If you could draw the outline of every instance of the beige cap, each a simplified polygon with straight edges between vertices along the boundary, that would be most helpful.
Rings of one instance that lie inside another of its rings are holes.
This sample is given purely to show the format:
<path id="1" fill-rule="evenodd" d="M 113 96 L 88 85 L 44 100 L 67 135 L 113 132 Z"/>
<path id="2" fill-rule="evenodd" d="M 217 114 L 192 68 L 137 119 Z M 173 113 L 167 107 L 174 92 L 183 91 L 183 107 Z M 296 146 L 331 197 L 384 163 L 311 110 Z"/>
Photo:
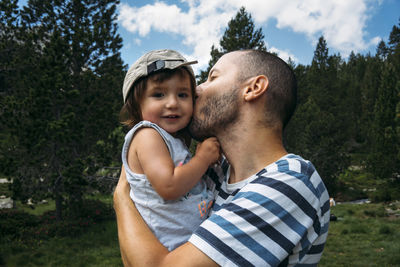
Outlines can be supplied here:
<path id="1" fill-rule="evenodd" d="M 125 103 L 129 92 L 133 84 L 140 78 L 148 75 L 156 71 L 164 69 L 173 69 L 178 68 L 184 66 L 195 79 L 195 76 L 192 68 L 190 65 L 198 63 L 195 61 L 187 61 L 181 54 L 176 51 L 167 49 L 162 50 L 154 50 L 147 53 L 139 58 L 129 69 L 125 77 L 123 85 L 123 98 Z"/>

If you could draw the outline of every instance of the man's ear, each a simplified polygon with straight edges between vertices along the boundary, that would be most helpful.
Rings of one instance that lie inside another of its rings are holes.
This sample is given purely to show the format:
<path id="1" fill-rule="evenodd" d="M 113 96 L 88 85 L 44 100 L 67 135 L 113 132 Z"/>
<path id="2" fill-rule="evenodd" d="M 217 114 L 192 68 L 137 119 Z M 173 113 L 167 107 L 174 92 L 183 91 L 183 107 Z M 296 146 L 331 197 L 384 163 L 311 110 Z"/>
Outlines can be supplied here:
<path id="1" fill-rule="evenodd" d="M 260 97 L 266 92 L 268 88 L 269 82 L 267 77 L 263 75 L 259 75 L 252 78 L 250 80 L 244 91 L 244 95 L 243 96 L 245 101 L 252 101 L 259 98 Z"/>

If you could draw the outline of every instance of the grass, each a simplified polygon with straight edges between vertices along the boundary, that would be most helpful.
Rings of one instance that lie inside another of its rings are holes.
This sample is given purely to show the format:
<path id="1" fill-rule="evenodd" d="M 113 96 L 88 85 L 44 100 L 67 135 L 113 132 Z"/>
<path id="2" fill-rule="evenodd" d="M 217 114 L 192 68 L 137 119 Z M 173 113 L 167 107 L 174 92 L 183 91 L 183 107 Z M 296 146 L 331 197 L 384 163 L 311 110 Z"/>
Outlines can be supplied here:
<path id="1" fill-rule="evenodd" d="M 331 212 L 337 216 L 339 220 L 330 223 L 328 239 L 320 265 L 321 266 L 400 266 L 400 217 L 388 216 L 385 209 L 388 205 L 380 204 L 365 204 L 361 205 L 353 204 L 341 204 L 332 208 Z"/>
<path id="2" fill-rule="evenodd" d="M 386 208 L 390 208 L 388 204 L 341 204 L 332 208 L 332 213 L 339 217 L 338 221 L 331 222 L 329 232 L 328 239 L 321 262 L 319 266 L 400 266 L 400 217 L 388 216 Z M 0 266 L 110 266 L 122 266 L 117 236 L 117 227 L 114 219 L 90 226 L 84 233 L 74 237 L 58 237 L 42 240 L 36 240 L 27 243 L 21 240 L 15 240 L 11 243 L 4 240 L 0 241 Z M 392 210 L 400 210 L 400 203 L 390 206 Z"/>
<path id="3" fill-rule="evenodd" d="M 2 242 L 0 244 L 0 250 L 3 255 L 0 264 L 1 265 L 12 267 L 17 266 L 122 266 L 117 236 L 117 229 L 115 221 L 107 221 L 102 223 L 92 226 L 87 232 L 76 237 L 58 237 L 47 240 L 37 240 L 33 243 L 27 243 L 17 240 L 10 244 Z"/>
<path id="4" fill-rule="evenodd" d="M 49 211 L 55 210 L 55 201 L 50 199 L 48 199 L 48 203 L 44 204 L 40 204 L 34 205 L 34 208 L 32 208 L 28 205 L 23 203 L 20 201 L 16 201 L 16 209 L 22 210 L 30 214 L 38 216 L 41 215 L 46 212 Z"/>
<path id="5" fill-rule="evenodd" d="M 7 235 L 3 238 L 0 237 L 0 266 L 5 266 L 9 267 L 18 266 L 122 266 L 118 242 L 116 221 L 113 219 L 109 220 L 96 222 L 89 220 L 90 226 L 85 227 L 83 231 L 78 231 L 76 235 L 70 234 L 65 234 L 66 231 L 72 233 L 73 228 L 68 228 L 62 236 L 49 237 L 40 235 L 43 239 L 28 237 L 25 234 L 18 238 L 13 238 Z M 50 200 L 45 204 L 35 205 L 35 209 L 31 209 L 28 205 L 17 202 L 16 209 L 39 217 L 49 211 L 54 211 L 55 207 L 54 201 Z M 112 202 L 112 195 L 98 195 L 89 198 L 95 200 L 99 200 L 109 206 Z M 37 229 L 44 227 L 48 230 L 50 225 L 37 225 Z M 7 219 L 4 221 L 0 221 L 0 227 L 6 225 Z M 60 224 L 60 227 L 71 227 L 67 224 Z"/>
<path id="6" fill-rule="evenodd" d="M 9 188 L 9 183 L 0 183 L 0 195 L 11 196 L 11 192 Z"/>
<path id="7" fill-rule="evenodd" d="M 331 212 L 338 217 L 338 221 L 331 222 L 329 231 L 328 240 L 319 266 L 325 267 L 338 266 L 400 266 L 400 216 L 388 216 L 387 208 L 400 211 L 400 203 L 396 202 L 391 206 L 387 204 L 341 204 L 333 207 Z M 76 235 L 62 236 L 41 239 L 13 240 L 6 238 L 0 238 L 0 266 L 122 266 L 117 236 L 117 227 L 114 219 L 97 223 L 85 228 L 84 232 Z M 364 197 L 365 192 L 362 188 L 372 188 L 376 186 L 376 181 L 371 183 L 372 177 L 366 177 L 362 171 L 354 170 L 346 173 L 340 177 L 341 181 L 354 189 L 349 199 L 360 197 Z M 35 209 L 32 209 L 27 205 L 17 201 L 16 206 L 17 210 L 21 210 L 33 215 L 38 216 L 55 209 L 54 201 L 49 200 L 46 204 L 35 205 Z M 99 200 L 108 205 L 112 205 L 112 195 L 95 194 L 87 198 Z M 6 192 L 7 188 L 3 186 L 1 190 Z"/>

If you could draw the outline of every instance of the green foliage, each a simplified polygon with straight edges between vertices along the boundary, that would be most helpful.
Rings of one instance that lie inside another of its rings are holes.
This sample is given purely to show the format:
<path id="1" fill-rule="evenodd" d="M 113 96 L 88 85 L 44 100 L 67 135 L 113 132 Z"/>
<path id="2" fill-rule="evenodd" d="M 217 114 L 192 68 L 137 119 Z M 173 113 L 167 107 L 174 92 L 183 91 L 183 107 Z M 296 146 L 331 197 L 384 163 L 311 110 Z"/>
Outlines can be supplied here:
<path id="1" fill-rule="evenodd" d="M 350 166 L 349 156 L 354 153 L 362 153 L 363 157 L 356 167 L 364 168 L 376 178 L 394 179 L 400 171 L 399 120 L 397 115 L 400 98 L 400 83 L 398 54 L 400 50 L 393 49 L 399 45 L 394 40 L 389 47 L 380 42 L 375 57 L 351 54 L 347 63 L 343 62 L 339 56 L 329 55 L 326 41 L 321 37 L 317 45 L 311 67 L 297 66 L 295 70 L 299 83 L 299 106 L 285 134 L 288 149 L 305 157 L 313 162 L 322 177 L 332 196 L 343 196 L 343 193 L 361 197 L 368 195 L 359 188 L 351 191 L 337 179 Z M 392 199 L 392 193 L 383 193 L 387 190 L 377 190 L 372 197 L 376 199 Z M 392 40 L 396 39 L 397 27 L 394 27 Z M 399 182 L 394 182 L 393 184 L 397 190 Z"/>
<path id="2" fill-rule="evenodd" d="M 346 169 L 349 163 L 349 159 L 348 152 L 345 145 L 349 137 L 348 129 L 350 124 L 347 114 L 343 110 L 345 106 L 343 102 L 343 98 L 345 91 L 340 84 L 341 66 L 343 63 L 340 57 L 335 55 L 331 56 L 328 55 L 328 48 L 325 39 L 321 37 L 317 45 L 312 63 L 308 69 L 300 65 L 294 69 L 299 81 L 298 88 L 299 101 L 297 110 L 287 128 L 285 134 L 285 140 L 288 150 L 304 157 L 312 162 L 321 176 L 331 195 L 335 196 L 337 192 L 337 177 L 342 171 Z"/>
<path id="3" fill-rule="evenodd" d="M 54 237 L 63 237 L 67 236 L 72 237 L 82 233 L 92 226 L 98 223 L 115 218 L 112 206 L 101 201 L 89 199 L 84 199 L 81 204 L 82 204 L 81 208 L 78 212 L 70 206 L 66 213 L 65 219 L 61 221 L 56 220 L 56 212 L 53 210 L 49 211 L 37 216 L 29 213 L 25 211 L 4 209 L 0 211 L 0 236 L 2 239 L 13 240 L 22 240 L 25 242 L 33 242 L 36 240 L 48 239 Z"/>
<path id="4" fill-rule="evenodd" d="M 386 202 L 400 199 L 400 194 L 399 187 L 400 189 L 399 181 L 386 180 L 378 186 L 376 191 L 372 192 L 369 194 L 369 198 L 374 202 Z"/>
<path id="5" fill-rule="evenodd" d="M 3 2 L 1 27 L 7 29 L 6 37 L 0 40 L 0 51 L 1 61 L 10 63 L 0 72 L 1 100 L 1 111 L 0 173 L 14 178 L 13 190 L 14 198 L 25 200 L 30 197 L 38 199 L 49 197 L 56 199 L 57 217 L 61 218 L 62 205 L 79 207 L 88 183 L 87 178 L 98 169 L 108 165 L 119 156 L 116 149 L 107 158 L 103 158 L 96 148 L 98 140 L 107 140 L 118 125 L 118 114 L 120 98 L 120 86 L 123 80 L 124 70 L 119 51 L 123 42 L 117 33 L 116 12 L 118 0 L 96 1 L 48 0 L 46 1 L 29 1 L 26 7 L 19 11 L 16 2 L 8 1 Z"/>
<path id="6" fill-rule="evenodd" d="M 396 106 L 399 100 L 398 95 L 400 92 L 400 84 L 398 81 L 393 65 L 389 63 L 382 65 L 384 69 L 382 73 L 381 83 L 378 89 L 378 95 L 374 109 L 374 118 L 370 130 L 371 152 L 368 158 L 368 166 L 371 172 L 375 174 L 379 178 L 387 178 L 396 172 L 400 172 L 400 162 L 398 158 L 399 141 L 399 137 L 396 131 L 395 119 L 396 117 Z"/>
<path id="7" fill-rule="evenodd" d="M 31 228 L 39 225 L 39 219 L 35 216 L 22 211 L 15 210 L 9 209 L 0 209 L 0 234 L 1 240 L 7 236 L 13 238 L 13 239 L 21 237 L 22 232 L 26 231 L 27 228 Z"/>

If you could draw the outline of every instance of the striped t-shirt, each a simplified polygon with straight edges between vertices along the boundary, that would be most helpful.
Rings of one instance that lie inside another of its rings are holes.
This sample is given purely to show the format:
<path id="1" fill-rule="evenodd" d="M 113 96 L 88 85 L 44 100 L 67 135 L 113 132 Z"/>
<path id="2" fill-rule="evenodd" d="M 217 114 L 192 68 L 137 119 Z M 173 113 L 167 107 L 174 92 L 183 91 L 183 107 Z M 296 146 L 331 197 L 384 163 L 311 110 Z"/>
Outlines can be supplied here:
<path id="1" fill-rule="evenodd" d="M 328 232 L 329 218 L 329 197 L 325 186 L 311 162 L 305 160 L 295 154 L 288 154 L 247 179 L 236 184 L 228 184 L 229 174 L 228 170 L 226 178 L 220 185 L 211 216 L 196 230 L 189 240 L 194 245 L 221 266 L 280 266 L 305 265 L 315 266 L 320 260 Z M 227 170 L 227 163 L 223 162 L 222 168 Z"/>

